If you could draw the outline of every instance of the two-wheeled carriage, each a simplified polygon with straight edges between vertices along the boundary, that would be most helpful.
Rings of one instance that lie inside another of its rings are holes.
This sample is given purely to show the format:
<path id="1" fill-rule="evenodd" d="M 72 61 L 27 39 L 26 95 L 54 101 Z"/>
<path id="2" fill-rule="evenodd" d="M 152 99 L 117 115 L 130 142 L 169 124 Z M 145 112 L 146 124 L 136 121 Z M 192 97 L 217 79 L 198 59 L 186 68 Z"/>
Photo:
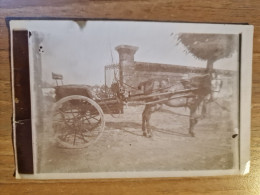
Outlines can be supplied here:
<path id="1" fill-rule="evenodd" d="M 208 91 L 208 85 L 204 86 L 205 84 L 210 83 L 208 75 L 201 77 L 203 78 L 202 82 L 196 84 L 196 78 L 195 81 L 195 85 L 190 82 L 186 83 L 186 87 L 179 89 L 173 89 L 169 90 L 169 86 L 165 87 L 161 86 L 158 88 L 150 88 L 150 86 L 154 86 L 154 82 L 147 82 L 140 84 L 145 87 L 141 92 L 134 95 L 129 94 L 119 82 L 116 82 L 111 85 L 110 94 L 102 98 L 98 97 L 97 93 L 93 93 L 91 86 L 83 85 L 58 85 L 58 80 L 62 80 L 62 75 L 54 74 L 53 72 L 53 79 L 57 80 L 56 93 L 56 102 L 53 108 L 52 125 L 55 134 L 55 138 L 60 145 L 67 148 L 80 148 L 88 146 L 93 143 L 96 142 L 103 132 L 105 127 L 105 123 L 104 114 L 111 114 L 111 115 L 123 113 L 123 107 L 126 102 L 141 102 L 146 106 L 143 115 L 143 132 L 146 137 L 146 128 L 145 124 L 148 123 L 148 131 L 149 129 L 149 121 L 146 120 L 147 113 L 151 114 L 154 105 L 163 104 L 169 102 L 174 102 L 174 100 L 182 100 L 186 101 L 186 104 L 175 104 L 172 106 L 185 106 L 194 108 L 200 104 L 205 96 L 211 92 Z M 190 123 L 194 125 L 196 121 L 191 112 Z M 185 87 L 185 82 L 181 84 Z M 164 83 L 161 79 L 160 84 Z"/>
<path id="2" fill-rule="evenodd" d="M 52 73 L 52 77 L 56 80 L 57 85 L 55 88 L 55 96 L 56 102 L 52 109 L 53 116 L 52 117 L 52 127 L 54 131 L 56 141 L 62 146 L 68 148 L 80 148 L 85 147 L 95 142 L 101 135 L 104 129 L 105 125 L 104 114 L 117 114 L 122 113 L 123 109 L 123 99 L 121 93 L 115 94 L 106 94 L 107 96 L 100 99 L 92 90 L 91 86 L 85 85 L 63 85 L 62 80 L 63 76 L 59 74 Z M 61 85 L 58 85 L 60 79 L 61 81 Z"/>

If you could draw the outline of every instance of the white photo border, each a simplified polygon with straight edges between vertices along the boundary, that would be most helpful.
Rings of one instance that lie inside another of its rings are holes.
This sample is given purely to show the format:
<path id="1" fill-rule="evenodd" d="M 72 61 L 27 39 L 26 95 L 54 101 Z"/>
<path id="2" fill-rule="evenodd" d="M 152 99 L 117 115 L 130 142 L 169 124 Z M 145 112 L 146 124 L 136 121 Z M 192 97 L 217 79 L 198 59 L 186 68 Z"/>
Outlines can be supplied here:
<path id="1" fill-rule="evenodd" d="M 240 100 L 239 105 L 240 109 L 240 118 L 239 122 L 240 128 L 238 131 L 239 143 L 239 165 L 237 169 L 225 170 L 182 171 L 164 171 L 142 172 L 108 172 L 86 173 L 37 173 L 37 143 L 33 140 L 34 169 L 36 173 L 32 174 L 19 174 L 16 169 L 16 178 L 35 179 L 70 179 L 103 178 L 136 178 L 159 177 L 180 177 L 203 176 L 216 176 L 221 175 L 246 174 L 249 172 L 250 162 L 250 152 L 251 108 L 252 78 L 252 71 L 253 27 L 252 25 L 230 24 L 218 24 L 196 23 L 183 23 L 167 22 L 175 25 L 179 32 L 186 33 L 203 33 L 226 34 L 239 34 L 241 38 L 240 43 L 241 47 L 240 52 L 240 86 L 239 90 Z M 31 31 L 30 26 L 42 22 L 49 22 L 70 21 L 72 20 L 10 20 L 10 26 L 11 62 L 11 66 L 13 70 L 13 54 L 12 50 L 13 46 L 12 39 L 12 30 L 26 30 Z M 36 119 L 32 118 L 32 131 L 33 139 L 36 139 L 35 120 Z M 105 20 L 103 21 L 118 22 L 157 22 L 155 21 L 127 21 Z M 35 108 L 35 104 L 33 90 L 31 90 L 32 108 Z M 33 64 L 30 64 L 30 74 L 33 74 Z M 15 121 L 13 121 L 13 130 L 15 133 Z M 14 100 L 14 85 L 12 85 L 13 98 Z M 32 110 L 32 117 L 35 112 L 33 109 Z M 13 115 L 13 120 L 15 117 L 15 109 Z M 14 144 L 14 150 L 16 154 L 16 147 Z M 31 58 L 30 54 L 30 63 L 33 63 Z M 103 20 L 94 20 L 98 22 Z M 33 82 L 31 79 L 31 87 Z M 15 135 L 14 135 L 14 142 L 16 137 Z M 13 72 L 12 74 L 12 80 L 13 78 Z"/>

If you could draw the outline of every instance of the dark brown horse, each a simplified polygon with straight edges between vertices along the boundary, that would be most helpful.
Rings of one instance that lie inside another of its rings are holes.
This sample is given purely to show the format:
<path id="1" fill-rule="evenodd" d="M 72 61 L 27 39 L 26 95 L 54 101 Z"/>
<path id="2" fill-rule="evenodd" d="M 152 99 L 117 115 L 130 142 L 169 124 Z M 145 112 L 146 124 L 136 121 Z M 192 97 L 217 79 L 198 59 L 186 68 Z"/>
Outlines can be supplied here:
<path id="1" fill-rule="evenodd" d="M 190 112 L 189 117 L 189 135 L 194 136 L 193 130 L 195 125 L 200 117 L 204 116 L 206 112 L 206 107 L 205 100 L 210 96 L 211 92 L 211 76 L 208 74 L 199 76 L 195 76 L 189 79 L 183 79 L 175 84 L 171 86 L 168 79 L 153 79 L 143 82 L 139 84 L 139 89 L 142 89 L 144 93 L 148 95 L 154 94 L 156 95 L 146 100 L 146 104 L 144 110 L 142 114 L 142 125 L 143 135 L 147 137 L 152 137 L 152 133 L 150 125 L 150 120 L 152 113 L 161 109 L 162 106 L 165 105 L 171 107 L 185 107 L 189 108 Z M 196 115 L 196 111 L 201 104 L 202 106 L 202 111 L 201 116 Z M 156 96 L 157 93 L 160 94 L 164 93 L 167 96 Z M 185 91 L 179 94 L 179 98 L 175 96 L 181 91 Z M 161 100 L 164 98 L 166 100 Z"/>

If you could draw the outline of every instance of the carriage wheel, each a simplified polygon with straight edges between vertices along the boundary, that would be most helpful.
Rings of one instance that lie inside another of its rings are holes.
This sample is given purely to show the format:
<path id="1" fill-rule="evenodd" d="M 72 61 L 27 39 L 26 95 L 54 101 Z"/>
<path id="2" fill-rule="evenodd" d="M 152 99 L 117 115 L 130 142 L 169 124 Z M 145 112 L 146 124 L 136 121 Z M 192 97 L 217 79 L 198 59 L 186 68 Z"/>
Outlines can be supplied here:
<path id="1" fill-rule="evenodd" d="M 101 135 L 104 129 L 105 124 L 103 111 L 97 103 L 91 99 L 84 96 L 74 95 L 63 98 L 56 103 L 54 107 L 52 120 L 53 120 L 52 126 L 54 130 L 55 136 L 56 141 L 62 146 L 68 148 L 82 148 L 88 146 L 93 143 L 96 142 Z"/>

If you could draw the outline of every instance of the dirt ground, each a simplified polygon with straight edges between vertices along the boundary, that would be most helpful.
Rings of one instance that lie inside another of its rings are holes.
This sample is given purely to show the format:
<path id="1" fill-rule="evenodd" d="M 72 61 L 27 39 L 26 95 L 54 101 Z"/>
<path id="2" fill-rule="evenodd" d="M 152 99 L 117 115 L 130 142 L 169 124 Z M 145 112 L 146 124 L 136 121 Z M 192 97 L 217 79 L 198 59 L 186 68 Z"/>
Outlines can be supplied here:
<path id="1" fill-rule="evenodd" d="M 233 167 L 232 131 L 233 125 L 229 112 L 223 110 L 215 104 L 210 104 L 207 117 L 199 121 L 195 128 L 195 137 L 189 137 L 188 132 L 189 121 L 188 117 L 176 115 L 166 111 L 157 112 L 152 115 L 151 122 L 153 137 L 149 138 L 142 136 L 141 123 L 141 116 L 144 106 L 129 106 L 124 109 L 125 114 L 121 114 L 119 118 L 114 118 L 109 115 L 105 115 L 106 126 L 103 134 L 97 142 L 87 148 L 77 149 L 65 149 L 58 146 L 54 141 L 52 135 L 45 132 L 51 131 L 51 129 L 45 129 L 44 134 L 38 133 L 39 144 L 38 151 L 38 171 L 42 173 L 53 173 L 57 172 L 61 173 L 72 172 L 106 172 L 129 171 L 153 171 L 186 170 L 206 170 L 229 169 Z M 167 107 L 164 109 L 183 114 L 188 114 L 188 109 L 182 108 L 171 108 Z"/>

